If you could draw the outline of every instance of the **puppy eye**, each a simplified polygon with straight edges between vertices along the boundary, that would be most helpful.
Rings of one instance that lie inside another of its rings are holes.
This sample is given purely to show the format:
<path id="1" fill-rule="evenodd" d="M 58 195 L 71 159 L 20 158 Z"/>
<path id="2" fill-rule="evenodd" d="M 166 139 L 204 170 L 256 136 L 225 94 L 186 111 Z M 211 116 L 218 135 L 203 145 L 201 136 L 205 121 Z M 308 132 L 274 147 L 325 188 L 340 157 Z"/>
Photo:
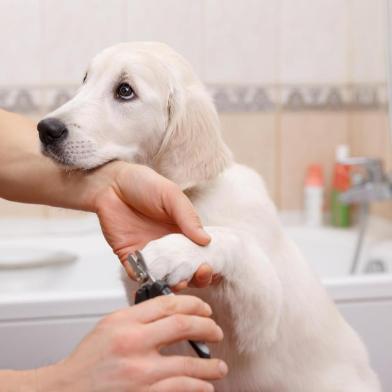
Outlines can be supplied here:
<path id="1" fill-rule="evenodd" d="M 87 72 L 84 76 L 83 81 L 82 79 L 82 83 L 85 83 L 87 78 Z"/>
<path id="2" fill-rule="evenodd" d="M 117 88 L 116 93 L 117 98 L 119 98 L 123 100 L 129 100 L 133 98 L 134 98 L 135 94 L 132 88 L 129 84 L 125 83 L 121 83 Z"/>

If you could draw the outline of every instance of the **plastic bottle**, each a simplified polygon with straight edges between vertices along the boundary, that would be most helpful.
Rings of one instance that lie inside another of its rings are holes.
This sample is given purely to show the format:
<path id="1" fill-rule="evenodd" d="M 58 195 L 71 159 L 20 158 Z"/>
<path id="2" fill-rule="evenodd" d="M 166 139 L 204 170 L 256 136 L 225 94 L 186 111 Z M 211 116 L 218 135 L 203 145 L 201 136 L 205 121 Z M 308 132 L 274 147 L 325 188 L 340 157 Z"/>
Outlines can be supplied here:
<path id="1" fill-rule="evenodd" d="M 331 222 L 333 226 L 340 227 L 349 227 L 351 223 L 351 209 L 349 205 L 343 203 L 339 200 L 340 194 L 348 190 L 351 184 L 350 175 L 350 166 L 344 164 L 341 162 L 349 156 L 349 149 L 347 145 L 339 145 L 336 149 L 336 162 L 334 166 L 331 199 Z"/>
<path id="2" fill-rule="evenodd" d="M 324 186 L 323 171 L 321 165 L 317 164 L 313 164 L 309 166 L 306 176 L 304 192 L 305 198 L 304 208 L 305 210 L 305 223 L 309 226 L 321 226 L 323 222 L 324 191 Z"/>

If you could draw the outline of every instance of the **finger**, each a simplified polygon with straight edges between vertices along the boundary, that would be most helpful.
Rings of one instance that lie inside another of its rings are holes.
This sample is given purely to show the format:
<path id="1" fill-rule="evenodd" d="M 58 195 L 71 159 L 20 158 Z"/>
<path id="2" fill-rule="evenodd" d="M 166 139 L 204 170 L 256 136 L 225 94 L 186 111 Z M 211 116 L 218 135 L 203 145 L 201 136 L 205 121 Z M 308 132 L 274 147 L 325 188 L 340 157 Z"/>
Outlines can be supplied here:
<path id="1" fill-rule="evenodd" d="M 165 209 L 170 216 L 171 216 L 184 234 L 193 241 L 200 245 L 206 245 L 210 242 L 211 238 L 205 231 L 202 226 L 201 221 L 191 202 L 181 190 L 179 187 L 173 184 L 172 186 L 169 186 L 167 191 L 164 196 L 163 201 Z"/>
<path id="2" fill-rule="evenodd" d="M 190 392 L 212 392 L 215 390 L 212 384 L 208 383 L 208 382 L 188 377 L 176 377 L 163 380 L 155 384 L 150 387 L 150 392 L 171 392 L 175 391 Z"/>
<path id="3" fill-rule="evenodd" d="M 185 340 L 190 340 L 212 342 L 220 342 L 223 338 L 223 332 L 219 326 L 210 318 L 190 315 L 176 314 L 145 325 L 147 336 L 150 336 L 148 344 L 159 348 Z"/>
<path id="4" fill-rule="evenodd" d="M 196 272 L 190 282 L 184 281 L 180 282 L 171 289 L 175 292 L 178 292 L 187 288 L 189 283 L 193 286 L 197 287 L 198 288 L 204 288 L 209 286 L 212 282 L 213 275 L 213 271 L 211 267 L 207 264 L 202 264 Z"/>
<path id="5" fill-rule="evenodd" d="M 135 272 L 133 268 L 128 259 L 128 255 L 122 257 L 120 256 L 119 255 L 121 263 L 128 277 L 132 280 L 136 280 L 136 277 Z"/>
<path id="6" fill-rule="evenodd" d="M 157 376 L 161 379 L 172 377 L 180 377 L 184 376 L 206 380 L 217 380 L 223 378 L 228 372 L 228 367 L 224 361 L 217 359 L 204 359 L 186 356 L 168 356 L 162 358 L 157 367 L 159 369 L 159 373 Z"/>
<path id="7" fill-rule="evenodd" d="M 191 283 L 195 286 L 199 288 L 203 288 L 209 286 L 212 280 L 213 272 L 212 267 L 207 264 L 202 264 L 196 272 L 193 277 L 191 281 Z"/>
<path id="8" fill-rule="evenodd" d="M 172 286 L 172 291 L 176 293 L 187 288 L 188 286 L 188 282 L 186 281 L 182 281 L 180 282 L 176 285 L 173 288 Z"/>
<path id="9" fill-rule="evenodd" d="M 197 297 L 186 295 L 171 295 L 169 296 L 161 296 L 144 302 L 134 306 L 126 310 L 132 318 L 145 323 L 149 323 L 170 316 L 174 314 L 193 315 L 208 317 L 212 314 L 211 307 L 206 303 Z"/>

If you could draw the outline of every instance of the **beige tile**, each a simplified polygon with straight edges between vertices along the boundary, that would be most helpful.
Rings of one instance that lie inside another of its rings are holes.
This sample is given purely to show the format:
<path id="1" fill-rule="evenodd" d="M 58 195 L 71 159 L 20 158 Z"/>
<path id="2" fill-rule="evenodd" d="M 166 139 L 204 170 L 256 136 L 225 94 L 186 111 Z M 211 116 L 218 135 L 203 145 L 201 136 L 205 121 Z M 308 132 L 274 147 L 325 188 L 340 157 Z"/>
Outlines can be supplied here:
<path id="1" fill-rule="evenodd" d="M 40 205 L 36 205 L 20 203 L 11 202 L 7 200 L 0 198 L 0 218 L 19 217 L 17 218 L 24 217 L 44 217 L 44 207 Z"/>
<path id="2" fill-rule="evenodd" d="M 42 39 L 41 30 L 42 20 L 40 16 L 40 2 L 35 0 L 2 0 L 0 3 L 0 18 L 1 32 L 0 36 L 1 60 L 0 85 L 12 86 L 16 85 L 21 86 L 36 84 L 40 83 L 41 79 L 41 68 L 40 43 Z"/>
<path id="3" fill-rule="evenodd" d="M 376 203 L 372 205 L 371 209 L 371 213 L 389 220 L 392 220 L 392 201 L 383 201 L 385 202 Z"/>
<path id="4" fill-rule="evenodd" d="M 359 83 L 385 82 L 387 75 L 387 56 L 386 52 L 388 36 L 386 27 L 387 19 L 385 15 L 386 9 L 386 0 L 347 0 L 348 10 L 348 50 L 347 55 L 349 79 L 350 82 Z"/>
<path id="5" fill-rule="evenodd" d="M 55 207 L 43 206 L 44 212 L 44 216 L 49 219 L 53 219 L 60 218 L 58 219 L 79 218 L 88 215 L 89 213 L 82 211 L 73 210 Z"/>
<path id="6" fill-rule="evenodd" d="M 265 181 L 270 194 L 272 197 L 276 198 L 276 116 L 273 112 L 268 114 L 262 113 L 231 113 L 229 114 L 221 114 L 222 132 L 225 141 L 233 152 L 237 162 L 245 164 L 251 167 L 261 174 Z"/>
<path id="7" fill-rule="evenodd" d="M 203 5 L 201 0 L 132 0 L 126 0 L 127 8 L 126 15 L 126 41 L 160 41 L 169 45 L 185 57 L 191 64 L 199 76 L 203 78 L 203 69 L 202 52 L 204 35 L 202 5 Z"/>
<path id="8" fill-rule="evenodd" d="M 392 147 L 390 143 L 389 117 L 387 111 L 360 111 L 350 113 L 348 125 L 349 139 L 351 150 L 351 154 L 354 156 L 365 156 L 377 158 L 381 158 L 386 164 L 389 160 L 389 157 Z"/>
<path id="9" fill-rule="evenodd" d="M 347 143 L 347 113 L 325 112 L 302 112 L 300 113 L 282 113 L 280 123 L 280 205 L 282 209 L 290 209 L 297 210 L 303 208 L 303 194 L 305 173 L 309 165 L 313 163 L 318 163 L 323 166 L 325 177 L 326 191 L 325 200 L 327 206 L 329 203 L 329 191 L 330 187 L 332 170 L 335 159 L 335 150 L 336 146 L 343 143 Z"/>
<path id="10" fill-rule="evenodd" d="M 347 11 L 346 2 L 341 0 L 319 0 L 315 1 L 305 0 L 281 0 L 281 7 L 278 24 L 280 30 L 279 35 L 279 74 L 280 82 L 287 83 L 332 83 L 345 83 L 347 76 Z"/>
<path id="11" fill-rule="evenodd" d="M 215 83 L 275 83 L 277 78 L 278 30 L 279 25 L 278 21 L 280 8 L 280 0 L 269 1 L 251 0 L 233 0 L 217 1 L 205 0 L 204 5 L 204 14 L 205 26 L 204 37 L 205 46 L 204 63 L 205 81 Z"/>
<path id="12" fill-rule="evenodd" d="M 11 202 L 4 199 L 0 199 L 0 218 L 15 218 L 32 217 L 36 217 L 48 219 L 54 219 L 58 218 L 62 219 L 67 218 L 76 218 L 84 216 L 88 214 L 87 212 L 71 210 L 60 208 L 32 204 Z"/>
<path id="13" fill-rule="evenodd" d="M 42 51 L 43 59 L 43 83 L 49 84 L 56 83 L 73 84 L 80 85 L 92 57 L 105 48 L 124 40 L 125 26 L 126 21 L 124 13 L 125 3 L 121 0 L 82 0 L 42 0 L 43 27 Z M 39 58 L 39 52 L 35 55 Z"/>

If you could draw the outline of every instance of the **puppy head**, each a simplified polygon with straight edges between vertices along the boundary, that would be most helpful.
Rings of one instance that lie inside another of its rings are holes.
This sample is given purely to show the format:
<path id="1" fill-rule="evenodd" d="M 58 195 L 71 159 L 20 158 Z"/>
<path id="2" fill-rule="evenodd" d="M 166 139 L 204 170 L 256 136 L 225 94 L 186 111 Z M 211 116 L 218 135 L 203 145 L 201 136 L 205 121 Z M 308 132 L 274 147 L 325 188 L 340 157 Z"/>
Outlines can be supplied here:
<path id="1" fill-rule="evenodd" d="M 90 169 L 115 159 L 146 164 L 186 188 L 211 177 L 213 172 L 220 171 L 226 163 L 228 155 L 226 148 L 220 138 L 218 122 L 215 109 L 208 95 L 184 59 L 163 43 L 122 43 L 105 50 L 95 57 L 90 64 L 82 85 L 74 98 L 44 118 L 38 125 L 38 129 L 43 153 L 65 166 L 73 168 Z"/>

